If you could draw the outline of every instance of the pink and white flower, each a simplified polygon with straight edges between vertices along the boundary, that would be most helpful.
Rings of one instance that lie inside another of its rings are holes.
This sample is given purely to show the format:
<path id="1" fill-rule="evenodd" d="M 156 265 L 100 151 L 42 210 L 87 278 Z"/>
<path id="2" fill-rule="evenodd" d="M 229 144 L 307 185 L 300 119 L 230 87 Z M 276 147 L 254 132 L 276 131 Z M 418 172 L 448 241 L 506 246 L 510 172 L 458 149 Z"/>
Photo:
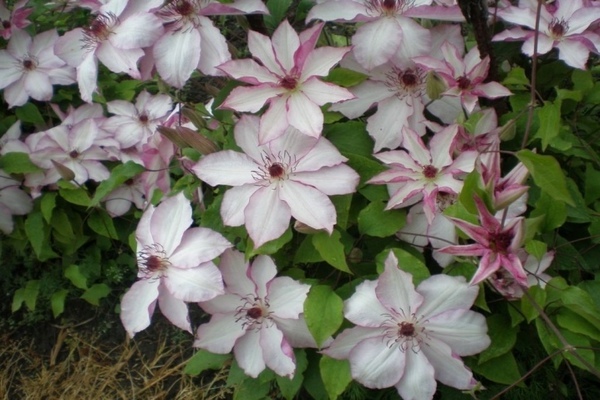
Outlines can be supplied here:
<path id="1" fill-rule="evenodd" d="M 415 289 L 412 282 L 412 276 L 398 268 L 398 261 L 391 252 L 385 263 L 385 270 L 376 281 L 365 281 L 358 286 L 355 293 L 344 303 L 344 315 L 357 326 L 343 331 L 323 353 L 336 359 L 349 359 L 352 377 L 368 388 L 380 389 L 394 386 L 404 400 L 432 399 L 437 387 L 436 380 L 453 387 L 464 390 L 472 389 L 476 384 L 471 372 L 463 363 L 460 357 L 479 353 L 489 346 L 490 341 L 484 316 L 469 310 L 478 295 L 478 286 L 468 286 L 463 277 L 451 277 L 447 275 L 435 275 L 425 280 Z"/>
<path id="2" fill-rule="evenodd" d="M 0 231 L 7 235 L 11 233 L 14 228 L 13 215 L 27 215 L 33 208 L 33 203 L 32 199 L 27 193 L 20 189 L 20 182 L 2 170 L 0 170 Z"/>
<path id="3" fill-rule="evenodd" d="M 12 6 L 11 10 L 8 9 L 4 0 L 0 0 L 0 36 L 7 40 L 8 40 L 15 31 L 20 30 L 31 24 L 31 22 L 27 19 L 33 11 L 33 8 L 25 8 L 29 0 L 19 0 Z"/>
<path id="4" fill-rule="evenodd" d="M 221 209 L 221 215 L 225 225 L 238 226 L 245 224 L 256 248 L 269 241 L 280 237 L 288 227 L 291 217 L 315 229 L 331 233 L 336 222 L 336 211 L 328 196 L 354 192 L 360 178 L 357 173 L 344 164 L 346 160 L 332 144 L 324 138 L 315 138 L 304 135 L 293 128 L 288 128 L 284 135 L 266 144 L 259 144 L 259 121 L 257 117 L 243 116 L 235 127 L 235 141 L 246 154 L 229 150 L 206 155 L 191 169 L 199 178 L 211 185 L 229 185 L 234 187 L 225 193 Z"/>
<path id="5" fill-rule="evenodd" d="M 259 143 L 263 144 L 282 135 L 289 125 L 306 135 L 320 137 L 324 119 L 320 106 L 329 103 L 335 103 L 354 98 L 348 90 L 329 83 L 322 82 L 317 78 L 328 75 L 329 71 L 350 49 L 328 47 L 314 48 L 322 30 L 323 24 L 318 24 L 298 35 L 286 20 L 274 32 L 272 39 L 253 31 L 249 31 L 248 44 L 250 52 L 261 64 L 252 59 L 233 60 L 218 67 L 233 78 L 253 86 L 238 87 L 233 90 L 220 107 L 227 108 L 243 112 L 258 112 L 267 102 L 270 106 L 261 117 L 260 124 Z"/>
<path id="6" fill-rule="evenodd" d="M 221 273 L 212 260 L 232 246 L 223 236 L 209 229 L 199 227 L 189 228 L 193 221 L 191 205 L 182 193 L 162 201 L 157 207 L 150 205 L 141 218 L 136 231 L 138 267 L 138 280 L 123 296 L 121 304 L 121 320 L 126 330 L 131 337 L 148 327 L 157 302 L 163 314 L 176 326 L 191 333 L 191 329 L 186 302 L 195 302 L 206 301 L 224 293 Z"/>
<path id="7" fill-rule="evenodd" d="M 296 281 L 288 277 L 276 277 L 277 269 L 271 258 L 263 255 L 257 257 L 252 264 L 244 260 L 244 254 L 233 250 L 224 252 L 219 266 L 225 283 L 225 294 L 212 300 L 201 302 L 200 306 L 212 316 L 210 321 L 198 328 L 194 345 L 217 354 L 225 354 L 233 351 L 237 362 L 247 375 L 255 378 L 267 367 L 279 375 L 292 378 L 296 368 L 293 347 L 318 347 L 309 331 L 303 316 L 303 308 L 310 286 Z"/>
<path id="8" fill-rule="evenodd" d="M 68 85 L 75 82 L 75 70 L 54 54 L 53 47 L 59 38 L 57 31 L 53 29 L 39 34 L 32 39 L 27 32 L 20 30 L 13 33 L 6 50 L 0 50 L 0 89 L 4 89 L 4 97 L 10 107 L 24 105 L 30 97 L 40 101 L 48 101 L 53 97 L 53 84 Z"/>
<path id="9" fill-rule="evenodd" d="M 519 250 L 519 256 L 523 264 L 524 269 L 527 274 L 527 286 L 522 286 L 516 282 L 513 276 L 505 269 L 501 269 L 497 271 L 489 277 L 489 281 L 496 290 L 503 296 L 509 300 L 515 300 L 522 297 L 525 289 L 534 286 L 539 286 L 543 289 L 552 277 L 544 272 L 552 265 L 555 255 L 554 251 L 550 251 L 544 254 L 540 260 L 531 254 L 527 254 L 525 250 Z"/>

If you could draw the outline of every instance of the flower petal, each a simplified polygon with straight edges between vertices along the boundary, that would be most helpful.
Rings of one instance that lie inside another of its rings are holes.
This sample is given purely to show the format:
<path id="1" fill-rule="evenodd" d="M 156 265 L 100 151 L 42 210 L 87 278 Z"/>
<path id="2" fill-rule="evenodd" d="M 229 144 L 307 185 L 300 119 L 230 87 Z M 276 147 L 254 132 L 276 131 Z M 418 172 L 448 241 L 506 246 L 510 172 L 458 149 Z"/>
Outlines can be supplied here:
<path id="1" fill-rule="evenodd" d="M 350 351 L 349 358 L 352 377 L 359 382 L 368 388 L 379 389 L 390 387 L 396 385 L 400 380 L 405 371 L 406 352 L 399 351 L 396 345 L 389 347 L 383 337 L 373 337 L 361 341 Z"/>
<path id="2" fill-rule="evenodd" d="M 376 20 L 368 22 L 358 28 L 352 39 L 354 46 L 353 51 L 357 61 L 366 69 L 370 70 L 388 61 L 398 50 L 401 46 L 403 39 L 403 31 L 396 18 L 381 18 Z"/>
<path id="3" fill-rule="evenodd" d="M 356 287 L 355 292 L 351 297 L 344 302 L 344 314 L 347 319 L 357 325 L 363 327 L 378 328 L 388 318 L 386 315 L 390 314 L 390 310 L 385 307 L 378 298 L 376 294 L 377 281 L 364 281 Z"/>
<path id="4" fill-rule="evenodd" d="M 403 375 L 401 379 L 395 386 L 403 400 L 409 400 L 432 399 L 437 387 L 434 368 L 421 350 L 416 352 L 407 350 L 405 351 L 406 363 L 406 367 Z"/>
<path id="5" fill-rule="evenodd" d="M 320 191 L 327 195 L 338 195 L 352 193 L 356 190 L 360 177 L 355 171 L 346 165 L 335 165 L 337 166 L 322 168 L 318 171 L 310 172 L 296 172 L 290 179 L 303 184 L 314 187 Z"/>
<path id="6" fill-rule="evenodd" d="M 305 300 L 310 289 L 310 285 L 300 283 L 288 277 L 279 277 L 272 280 L 268 286 L 269 309 L 277 318 L 288 319 L 298 319 L 303 310 Z"/>
<path id="7" fill-rule="evenodd" d="M 433 367 L 435 371 L 435 379 L 447 385 L 458 389 L 465 390 L 471 389 L 475 383 L 472 373 L 464 364 L 461 359 L 455 356 L 448 345 L 438 340 L 434 339 L 429 341 L 427 346 L 422 346 L 421 349 L 429 362 Z"/>
<path id="8" fill-rule="evenodd" d="M 450 346 L 453 352 L 460 356 L 466 356 L 476 354 L 487 348 L 490 344 L 490 338 L 486 335 L 487 329 L 486 320 L 482 315 L 467 309 L 454 309 L 442 313 L 427 319 L 427 333 L 429 337 L 442 341 Z"/>
<path id="9" fill-rule="evenodd" d="M 297 220 L 306 224 L 315 229 L 324 229 L 331 234 L 333 227 L 337 219 L 336 211 L 330 199 L 325 194 L 314 188 L 288 179 L 282 186 L 280 190 L 280 198 L 288 205 L 292 215 Z"/>
<path id="10" fill-rule="evenodd" d="M 321 110 L 318 105 L 314 103 L 311 99 L 301 92 L 295 92 L 289 96 L 287 104 L 288 108 L 287 113 L 287 117 L 289 124 L 305 134 L 314 137 L 319 137 L 322 131 L 324 118 Z"/>
<path id="11" fill-rule="evenodd" d="M 391 310 L 404 316 L 408 316 L 412 313 L 416 312 L 423 301 L 423 296 L 415 290 L 412 280 L 412 275 L 401 270 L 398 265 L 398 261 L 393 252 L 390 252 L 385 262 L 385 270 L 380 276 L 375 291 L 377 298 L 387 310 Z"/>
<path id="12" fill-rule="evenodd" d="M 226 354 L 230 352 L 238 339 L 246 333 L 241 324 L 236 322 L 235 313 L 229 314 L 216 314 L 212 316 L 209 322 L 199 326 L 196 332 L 196 339 L 193 346 L 205 349 L 216 354 Z"/>
<path id="13" fill-rule="evenodd" d="M 219 233 L 207 228 L 196 227 L 186 230 L 179 245 L 168 259 L 175 266 L 179 268 L 193 268 L 198 266 L 203 263 L 210 261 L 217 257 L 228 248 L 232 247 L 232 244 Z"/>
<path id="14" fill-rule="evenodd" d="M 244 212 L 250 201 L 250 199 L 255 192 L 262 187 L 258 185 L 249 184 L 231 188 L 225 192 L 221 206 L 220 212 L 224 225 L 231 226 L 240 226 L 244 224 L 245 220 L 245 216 Z"/>
<path id="15" fill-rule="evenodd" d="M 296 369 L 294 353 L 292 348 L 286 339 L 276 325 L 270 326 L 263 322 L 260 332 L 260 338 L 259 342 L 262 349 L 265 362 L 268 367 L 280 376 L 285 376 L 292 378 Z"/>
<path id="16" fill-rule="evenodd" d="M 292 215 L 288 204 L 280 198 L 280 191 L 269 186 L 260 188 L 250 197 L 250 201 L 244 212 L 247 230 L 256 248 L 269 241 L 279 238 L 285 231 L 288 227 Z"/>
<path id="17" fill-rule="evenodd" d="M 192 223 L 192 209 L 189 202 L 181 192 L 175 196 L 165 199 L 153 212 L 150 228 L 154 241 L 162 246 L 167 256 L 171 255 L 181 242 L 184 232 Z"/>
<path id="18" fill-rule="evenodd" d="M 200 52 L 201 38 L 199 32 L 195 29 L 187 29 L 167 33 L 160 38 L 153 47 L 153 54 L 155 61 L 157 70 L 162 78 L 168 83 L 178 88 L 182 88 L 185 84 L 198 64 L 201 56 Z"/>
<path id="19" fill-rule="evenodd" d="M 134 283 L 128 291 L 124 295 L 121 302 L 121 308 L 120 317 L 123 325 L 131 338 L 137 333 L 147 328 L 151 322 L 151 317 L 153 313 L 159 293 L 158 288 L 161 281 L 157 279 L 143 279 Z"/>
<path id="20" fill-rule="evenodd" d="M 256 163 L 245 154 L 229 150 L 225 150 L 219 152 L 210 154 L 203 157 L 192 167 L 192 171 L 202 180 L 212 186 L 223 185 L 238 186 L 256 182 L 251 172 L 259 169 Z"/>
<path id="21" fill-rule="evenodd" d="M 253 378 L 257 378 L 260 373 L 266 368 L 266 366 L 260 341 L 260 331 L 251 329 L 245 332 L 245 335 L 239 338 L 234 347 L 234 355 L 239 366 L 243 369 L 246 374 Z M 268 345 L 273 345 L 273 342 Z"/>
<path id="22" fill-rule="evenodd" d="M 187 302 L 199 302 L 209 300 L 219 295 L 224 293 L 221 271 L 211 262 L 200 264 L 200 267 L 184 269 L 173 267 L 169 267 L 163 279 L 165 285 L 174 297 Z"/>
<path id="23" fill-rule="evenodd" d="M 174 325 L 192 334 L 192 331 L 187 304 L 183 300 L 175 298 L 162 284 L 159 288 L 158 304 L 162 314 Z"/>

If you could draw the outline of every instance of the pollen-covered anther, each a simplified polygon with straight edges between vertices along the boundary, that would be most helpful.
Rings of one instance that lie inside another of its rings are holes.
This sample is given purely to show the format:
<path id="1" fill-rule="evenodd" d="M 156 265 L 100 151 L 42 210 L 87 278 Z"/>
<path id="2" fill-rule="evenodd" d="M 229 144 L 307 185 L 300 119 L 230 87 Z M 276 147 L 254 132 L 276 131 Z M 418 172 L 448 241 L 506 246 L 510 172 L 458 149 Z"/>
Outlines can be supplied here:
<path id="1" fill-rule="evenodd" d="M 272 323 L 270 316 L 271 312 L 269 310 L 269 303 L 267 299 L 263 299 L 259 297 L 249 295 L 242 299 L 242 304 L 236 310 L 236 322 L 242 321 L 242 328 L 246 330 L 253 329 L 259 329 L 263 323 Z"/>
<path id="2" fill-rule="evenodd" d="M 420 96 L 425 89 L 426 74 L 418 68 L 401 70 L 402 69 L 395 68 L 387 74 L 387 79 L 386 84 L 390 89 L 392 91 L 396 92 L 396 95 L 401 98 L 407 95 L 416 96 Z"/>
<path id="3" fill-rule="evenodd" d="M 263 153 L 262 156 L 263 165 L 258 165 L 258 170 L 252 171 L 252 175 L 257 182 L 263 182 L 260 184 L 270 184 L 276 182 L 280 182 L 288 179 L 289 175 L 293 174 L 297 162 L 294 156 L 293 158 L 287 151 L 282 154 L 272 155 L 274 154 Z"/>
<path id="4" fill-rule="evenodd" d="M 555 39 L 561 39 L 567 32 L 569 28 L 568 24 L 565 20 L 561 19 L 554 18 L 550 23 L 548 27 L 551 38 L 552 37 Z"/>

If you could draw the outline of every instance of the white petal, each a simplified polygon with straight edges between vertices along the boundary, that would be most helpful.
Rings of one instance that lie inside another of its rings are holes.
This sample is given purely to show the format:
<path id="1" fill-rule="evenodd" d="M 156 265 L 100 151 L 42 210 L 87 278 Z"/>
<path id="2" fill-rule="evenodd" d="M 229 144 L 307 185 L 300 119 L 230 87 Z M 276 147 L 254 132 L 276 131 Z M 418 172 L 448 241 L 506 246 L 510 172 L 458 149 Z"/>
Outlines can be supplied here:
<path id="1" fill-rule="evenodd" d="M 428 335 L 441 341 L 449 345 L 453 352 L 460 356 L 464 356 L 476 354 L 487 348 L 490 344 L 490 338 L 486 335 L 487 329 L 486 320 L 482 315 L 467 309 L 450 310 L 427 319 L 426 329 L 429 331 Z"/>
<path id="2" fill-rule="evenodd" d="M 292 215 L 297 220 L 306 224 L 315 229 L 324 229 L 330 233 L 333 231 L 333 226 L 336 222 L 337 217 L 335 208 L 328 197 L 324 194 L 316 189 L 288 179 L 282 186 L 280 190 L 280 198 L 288 205 Z"/>
<path id="3" fill-rule="evenodd" d="M 346 165 L 338 165 L 336 166 L 323 168 L 314 172 L 299 172 L 294 174 L 290 179 L 300 183 L 314 187 L 327 195 L 337 195 L 346 194 L 354 192 L 359 181 L 360 177 L 355 171 Z"/>
<path id="4" fill-rule="evenodd" d="M 465 309 L 469 309 L 473 304 L 478 293 L 479 287 L 467 284 L 464 278 L 460 277 L 451 277 L 447 275 L 435 275 L 420 283 L 417 288 L 417 292 L 424 296 L 425 299 L 418 311 L 418 315 L 423 315 L 428 317 L 432 317 L 448 310 L 460 308 Z"/>
<path id="5" fill-rule="evenodd" d="M 269 309 L 277 318 L 290 319 L 298 319 L 303 310 L 304 303 L 307 297 L 308 291 L 311 289 L 309 285 L 300 283 L 288 277 L 279 277 L 274 279 L 270 282 L 268 287 Z"/>
<path id="6" fill-rule="evenodd" d="M 397 346 L 388 346 L 384 337 L 373 337 L 361 341 L 351 351 L 349 357 L 351 368 L 352 377 L 359 382 L 368 388 L 379 389 L 390 387 L 396 385 L 400 380 L 405 370 L 405 358 L 406 352 L 399 351 Z"/>
<path id="7" fill-rule="evenodd" d="M 241 324 L 236 322 L 235 314 L 214 314 L 209 322 L 199 326 L 196 332 L 196 339 L 194 343 L 194 347 L 199 347 L 207 350 L 213 353 L 220 354 L 226 354 L 230 352 L 238 339 L 245 334 L 245 330 L 243 329 Z"/>
<path id="8" fill-rule="evenodd" d="M 234 347 L 234 355 L 239 366 L 243 369 L 245 373 L 255 379 L 266 367 L 265 361 L 263 355 L 263 350 L 260 343 L 260 332 L 253 329 L 246 331 L 245 335 L 238 339 Z"/>
<path id="9" fill-rule="evenodd" d="M 256 249 L 268 241 L 281 237 L 288 227 L 291 216 L 290 208 L 286 202 L 281 200 L 279 194 L 280 191 L 270 186 L 260 188 L 251 196 L 250 201 L 244 212 L 245 214 L 246 227 Z"/>
<path id="10" fill-rule="evenodd" d="M 125 329 L 132 338 L 136 333 L 145 329 L 150 325 L 151 319 L 159 292 L 157 291 L 161 280 L 155 279 L 143 279 L 134 283 L 130 289 L 124 295 L 121 302 L 121 310 L 120 317 Z"/>
<path id="11" fill-rule="evenodd" d="M 390 310 L 384 307 L 377 297 L 375 290 L 377 285 L 377 281 L 365 281 L 356 287 L 355 292 L 350 298 L 345 301 L 344 306 L 344 313 L 346 318 L 358 326 L 374 328 L 378 328 L 385 320 L 389 318 Z"/>
<path id="12" fill-rule="evenodd" d="M 198 302 L 210 300 L 219 295 L 224 293 L 221 271 L 211 262 L 207 262 L 198 267 L 194 268 L 183 269 L 174 267 L 169 267 L 163 279 L 164 284 L 175 298 L 188 302 Z"/>
<path id="13" fill-rule="evenodd" d="M 294 374 L 296 365 L 293 350 L 287 341 L 282 332 L 278 329 L 276 325 L 268 326 L 268 324 L 263 324 L 260 331 L 260 346 L 262 349 L 265 362 L 268 367 L 280 376 L 286 376 L 292 378 Z"/>
<path id="14" fill-rule="evenodd" d="M 182 268 L 191 268 L 196 267 L 202 263 L 210 261 L 217 257 L 228 248 L 232 246 L 222 235 L 208 228 L 195 227 L 186 230 L 179 245 L 169 258 L 172 265 Z"/>
<path id="15" fill-rule="evenodd" d="M 240 226 L 244 224 L 245 220 L 245 210 L 249 203 L 251 196 L 262 187 L 258 185 L 247 184 L 241 186 L 230 188 L 224 195 L 220 211 L 224 225 L 231 226 Z"/>
<path id="16" fill-rule="evenodd" d="M 415 352 L 409 350 L 405 351 L 406 359 L 406 367 L 401 380 L 395 385 L 402 399 L 407 400 L 411 400 L 432 399 L 436 391 L 436 383 L 434 375 L 435 373 L 434 369 L 422 351 Z"/>
<path id="17" fill-rule="evenodd" d="M 305 134 L 314 137 L 319 137 L 323 127 L 323 115 L 321 110 L 318 105 L 314 103 L 302 92 L 296 92 L 291 95 L 288 100 L 288 106 L 287 117 L 289 124 Z"/>
<path id="18" fill-rule="evenodd" d="M 299 47 L 300 43 L 298 35 L 285 18 L 284 20 L 274 32 L 272 38 L 272 43 L 276 58 L 282 66 L 285 71 L 291 71 L 294 66 L 294 54 Z"/>
<path id="19" fill-rule="evenodd" d="M 394 18 L 380 18 L 380 19 L 366 23 L 358 29 L 352 39 L 354 46 L 353 51 L 357 61 L 364 67 L 369 70 L 385 63 L 397 52 L 403 42 L 403 31 L 398 21 Z"/>
<path id="20" fill-rule="evenodd" d="M 171 255 L 181 242 L 184 232 L 192 223 L 192 209 L 189 202 L 181 192 L 175 196 L 165 199 L 154 211 L 150 227 L 152 236 L 156 243 L 162 246 L 167 256 Z"/>
<path id="21" fill-rule="evenodd" d="M 162 284 L 159 288 L 158 304 L 162 314 L 173 324 L 181 329 L 192 333 L 191 324 L 189 318 L 189 314 L 187 304 L 183 301 L 174 297 Z"/>
<path id="22" fill-rule="evenodd" d="M 201 37 L 199 33 L 196 29 L 190 29 L 170 32 L 161 37 L 156 43 L 153 48 L 153 54 L 155 59 L 156 67 L 161 77 L 168 83 L 178 88 L 182 88 L 198 65 L 200 58 L 200 53 Z"/>
<path id="23" fill-rule="evenodd" d="M 421 350 L 425 355 L 435 371 L 435 379 L 447 385 L 458 389 L 465 390 L 471 389 L 474 385 L 473 375 L 469 369 L 464 364 L 461 359 L 453 355 L 450 348 L 443 342 L 434 339 L 429 341 L 427 346 L 421 346 Z"/>
<path id="24" fill-rule="evenodd" d="M 197 164 L 192 167 L 192 170 L 199 178 L 212 186 L 221 185 L 238 186 L 255 182 L 252 172 L 258 170 L 258 166 L 249 157 L 244 154 L 229 150 L 219 152 L 210 154 L 203 157 Z"/>
<path id="25" fill-rule="evenodd" d="M 224 75 L 216 67 L 232 59 L 228 49 L 227 43 L 224 37 L 214 25 L 210 19 L 200 16 L 201 23 L 198 29 L 202 38 L 201 45 L 201 56 L 197 67 L 205 74 L 210 75 Z"/>

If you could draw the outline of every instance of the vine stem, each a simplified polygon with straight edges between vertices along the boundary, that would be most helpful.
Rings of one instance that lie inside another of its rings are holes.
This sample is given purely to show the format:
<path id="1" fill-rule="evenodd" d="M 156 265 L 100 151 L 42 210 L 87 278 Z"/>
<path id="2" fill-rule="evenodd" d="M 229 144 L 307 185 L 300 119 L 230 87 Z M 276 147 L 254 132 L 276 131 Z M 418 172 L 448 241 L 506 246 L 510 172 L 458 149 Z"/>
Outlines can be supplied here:
<path id="1" fill-rule="evenodd" d="M 537 51 L 538 47 L 539 27 L 541 16 L 541 11 L 543 0 L 537 0 L 537 4 L 535 25 L 533 49 L 531 82 L 530 89 L 530 101 L 526 126 L 524 135 L 521 146 L 522 149 L 526 147 L 529 137 L 534 114 L 534 106 L 536 99 L 536 93 L 537 63 L 538 55 Z"/>

